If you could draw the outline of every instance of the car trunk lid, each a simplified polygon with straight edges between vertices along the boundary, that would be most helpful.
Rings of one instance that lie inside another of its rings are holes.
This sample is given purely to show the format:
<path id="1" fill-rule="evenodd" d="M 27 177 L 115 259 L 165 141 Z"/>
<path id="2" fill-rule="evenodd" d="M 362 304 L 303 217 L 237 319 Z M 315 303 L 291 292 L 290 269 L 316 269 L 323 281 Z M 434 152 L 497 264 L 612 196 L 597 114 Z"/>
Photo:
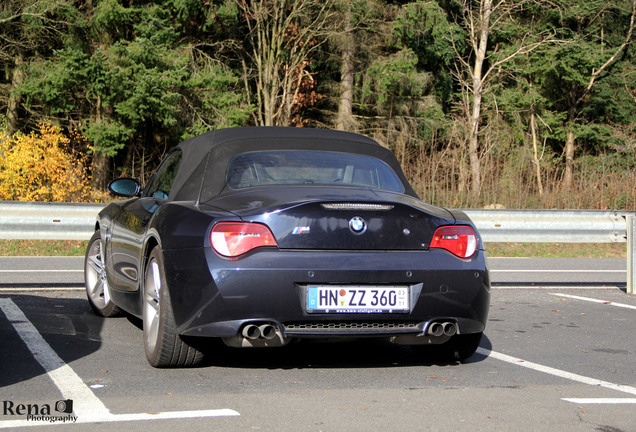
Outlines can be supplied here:
<path id="1" fill-rule="evenodd" d="M 252 194 L 244 192 L 220 199 L 214 204 L 232 212 L 246 222 L 259 222 L 268 226 L 276 239 L 279 248 L 284 249 L 380 250 L 417 250 L 428 249 L 434 232 L 439 226 L 452 224 L 456 221 L 447 210 L 427 205 L 418 200 L 405 195 L 373 190 L 340 187 L 328 188 L 315 187 L 310 189 L 294 187 L 277 188 L 255 188 Z"/>

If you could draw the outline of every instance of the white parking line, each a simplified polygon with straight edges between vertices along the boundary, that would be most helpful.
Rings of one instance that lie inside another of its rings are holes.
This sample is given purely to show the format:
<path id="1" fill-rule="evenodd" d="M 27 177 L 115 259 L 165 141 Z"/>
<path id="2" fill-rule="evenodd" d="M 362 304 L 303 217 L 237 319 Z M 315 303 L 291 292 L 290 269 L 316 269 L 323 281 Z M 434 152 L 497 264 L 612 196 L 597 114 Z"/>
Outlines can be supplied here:
<path id="1" fill-rule="evenodd" d="M 562 400 L 578 404 L 636 404 L 636 398 L 563 398 Z"/>
<path id="2" fill-rule="evenodd" d="M 15 287 L 7 288 L 4 287 L 0 288 L 0 293 L 4 294 L 9 293 L 21 293 L 26 292 L 30 293 L 37 292 L 55 292 L 59 291 L 66 292 L 85 292 L 86 288 L 82 287 L 57 287 L 54 286 L 45 288 L 41 287 L 37 287 L 29 288 L 31 287 L 13 288 Z"/>
<path id="3" fill-rule="evenodd" d="M 636 306 L 627 304 L 619 303 L 591 298 L 578 296 L 559 293 L 551 293 L 552 295 L 569 298 L 584 301 L 603 304 L 624 308 L 636 310 Z"/>
<path id="4" fill-rule="evenodd" d="M 606 388 L 633 395 L 636 395 L 636 387 L 613 383 L 588 377 L 546 366 L 504 354 L 492 351 L 485 348 L 479 347 L 476 352 L 484 356 L 500 360 L 505 362 L 562 378 L 593 386 Z M 633 403 L 636 399 L 632 398 L 575 399 L 567 398 L 561 398 L 565 401 L 577 403 L 601 403 L 600 400 L 613 401 L 604 403 Z M 582 402 L 586 400 L 596 402 Z"/>
<path id="5" fill-rule="evenodd" d="M 224 409 L 154 413 L 113 414 L 72 369 L 59 357 L 15 303 L 10 298 L 0 298 L 0 308 L 33 355 L 62 394 L 63 398 L 72 400 L 76 419 L 75 423 L 85 423 L 126 421 L 212 417 L 225 416 L 239 416 L 239 412 L 229 409 Z M 32 421 L 24 419 L 0 421 L 0 429 L 5 428 L 56 424 L 45 421 Z"/>
<path id="6" fill-rule="evenodd" d="M 489 273 L 626 273 L 628 270 L 614 269 L 600 269 L 596 270 L 590 269 L 489 269 Z"/>
<path id="7" fill-rule="evenodd" d="M 566 286 L 560 285 L 542 285 L 540 282 L 535 285 L 509 285 L 494 283 L 490 288 L 496 290 L 543 290 L 541 291 L 549 290 L 561 290 L 565 289 L 572 290 L 619 290 L 621 287 L 617 285 L 608 285 L 599 283 L 598 285 L 570 285 Z"/>
<path id="8" fill-rule="evenodd" d="M 83 273 L 84 270 L 80 269 L 81 270 L 73 269 L 44 269 L 46 270 L 38 269 L 12 269 L 8 270 L 4 269 L 0 271 L 0 273 Z"/>

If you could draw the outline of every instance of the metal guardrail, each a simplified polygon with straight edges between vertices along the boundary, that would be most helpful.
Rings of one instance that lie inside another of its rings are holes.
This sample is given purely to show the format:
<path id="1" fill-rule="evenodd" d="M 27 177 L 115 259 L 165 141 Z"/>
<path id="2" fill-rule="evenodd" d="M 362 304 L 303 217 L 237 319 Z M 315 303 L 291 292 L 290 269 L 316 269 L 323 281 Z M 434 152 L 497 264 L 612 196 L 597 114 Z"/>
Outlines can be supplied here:
<path id="1" fill-rule="evenodd" d="M 0 239 L 45 240 L 87 240 L 93 234 L 97 215 L 106 205 L 104 204 L 62 203 L 34 202 L 0 201 Z"/>
<path id="2" fill-rule="evenodd" d="M 478 230 L 485 242 L 527 242 L 550 243 L 621 243 L 627 241 L 627 218 L 631 212 L 603 211 L 589 210 L 504 210 L 472 209 L 464 210 L 477 226 Z"/>
<path id="3" fill-rule="evenodd" d="M 636 293 L 636 211 L 558 210 L 509 210 L 471 209 L 464 212 L 470 217 L 477 227 L 484 242 L 589 243 L 627 243 L 627 293 L 632 294 Z"/>
<path id="4" fill-rule="evenodd" d="M 524 210 L 468 209 L 464 212 L 473 220 L 485 242 L 593 243 L 627 243 L 627 293 L 636 293 L 636 212 L 583 210 Z M 0 239 L 87 240 L 93 233 L 97 213 L 106 205 L 100 204 L 55 203 L 0 201 Z"/>

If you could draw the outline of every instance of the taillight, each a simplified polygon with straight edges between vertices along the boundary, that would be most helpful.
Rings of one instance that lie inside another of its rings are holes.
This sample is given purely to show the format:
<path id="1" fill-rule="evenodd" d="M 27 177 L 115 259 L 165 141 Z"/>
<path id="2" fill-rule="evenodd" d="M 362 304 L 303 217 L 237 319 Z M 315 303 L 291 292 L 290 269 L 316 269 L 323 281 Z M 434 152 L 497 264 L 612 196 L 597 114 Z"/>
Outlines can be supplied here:
<path id="1" fill-rule="evenodd" d="M 231 258 L 235 258 L 249 251 L 259 247 L 273 246 L 277 246 L 276 240 L 267 226 L 256 223 L 226 222 L 220 222 L 215 225 L 212 230 L 210 235 L 211 245 L 218 254 Z"/>
<path id="2" fill-rule="evenodd" d="M 462 225 L 457 226 L 447 226 L 439 227 L 434 233 L 430 248 L 441 248 L 447 250 L 457 256 L 463 258 L 467 258 L 473 255 L 477 247 L 477 239 L 475 234 L 471 227 Z"/>

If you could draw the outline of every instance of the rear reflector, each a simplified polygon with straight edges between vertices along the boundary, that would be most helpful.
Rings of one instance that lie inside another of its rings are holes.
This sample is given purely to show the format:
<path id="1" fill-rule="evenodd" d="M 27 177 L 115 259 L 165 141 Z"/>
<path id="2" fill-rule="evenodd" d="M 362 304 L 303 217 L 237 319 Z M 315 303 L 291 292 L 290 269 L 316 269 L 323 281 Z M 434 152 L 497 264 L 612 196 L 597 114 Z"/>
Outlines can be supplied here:
<path id="1" fill-rule="evenodd" d="M 277 246 L 276 240 L 267 226 L 256 223 L 226 222 L 220 222 L 215 225 L 212 230 L 210 236 L 211 245 L 217 253 L 223 256 L 231 258 L 235 258 L 258 247 Z"/>
<path id="2" fill-rule="evenodd" d="M 435 232 L 429 248 L 440 248 L 448 251 L 461 258 L 467 258 L 473 255 L 477 247 L 477 241 L 476 236 L 471 227 L 462 225 L 456 226 L 447 226 L 439 227 Z"/>

